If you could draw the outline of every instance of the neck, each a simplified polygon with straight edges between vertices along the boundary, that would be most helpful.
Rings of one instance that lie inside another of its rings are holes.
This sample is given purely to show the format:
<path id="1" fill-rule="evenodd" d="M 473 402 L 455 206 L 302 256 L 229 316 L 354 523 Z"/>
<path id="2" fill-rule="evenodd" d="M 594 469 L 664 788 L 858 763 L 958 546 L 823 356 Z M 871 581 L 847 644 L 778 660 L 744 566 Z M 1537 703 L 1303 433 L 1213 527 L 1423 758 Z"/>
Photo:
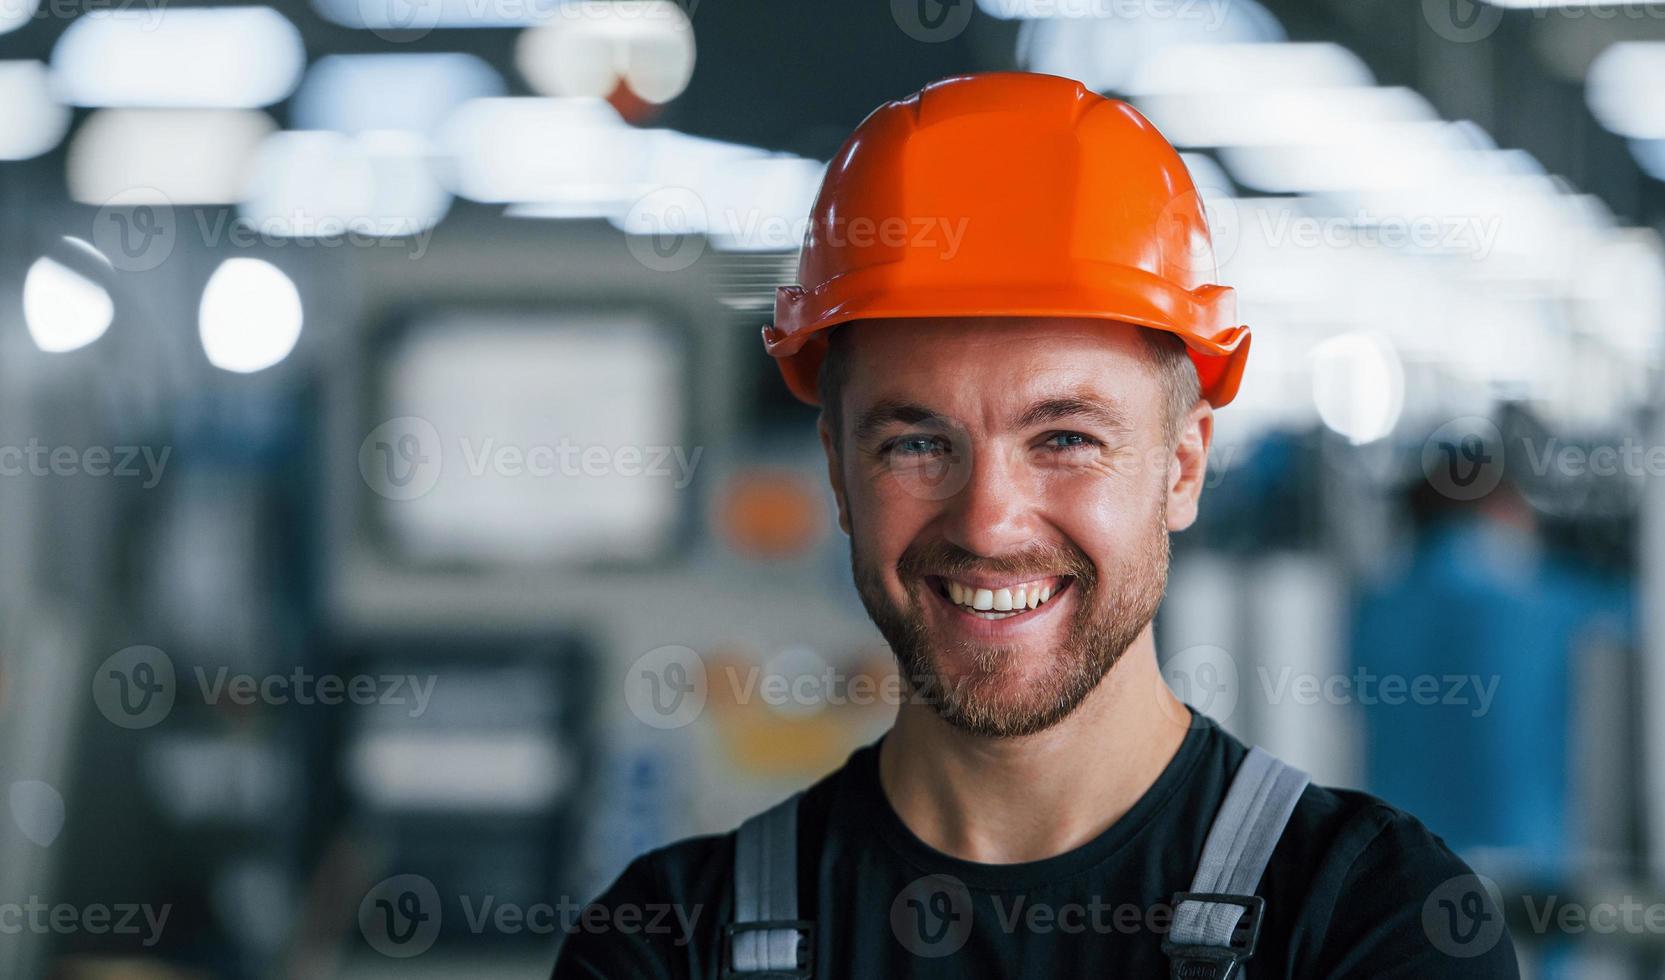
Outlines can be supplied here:
<path id="1" fill-rule="evenodd" d="M 994 864 L 1026 862 L 1055 856 L 1085 844 L 1126 814 L 1152 785 L 1177 752 L 1189 727 L 1189 713 L 1164 684 L 1157 666 L 1152 628 L 1148 625 L 1094 691 L 1064 721 L 1033 735 L 999 740 L 966 733 L 944 722 L 929 705 L 906 701 L 880 749 L 880 782 L 893 809 L 916 836 L 937 850 L 965 860 Z"/>

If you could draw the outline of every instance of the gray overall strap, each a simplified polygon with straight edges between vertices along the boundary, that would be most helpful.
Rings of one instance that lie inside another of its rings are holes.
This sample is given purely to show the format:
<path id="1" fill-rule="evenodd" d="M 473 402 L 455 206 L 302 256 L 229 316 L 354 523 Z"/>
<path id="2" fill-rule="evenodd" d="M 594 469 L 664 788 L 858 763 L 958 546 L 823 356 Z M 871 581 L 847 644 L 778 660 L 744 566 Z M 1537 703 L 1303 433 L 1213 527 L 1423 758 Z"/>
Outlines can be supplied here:
<path id="1" fill-rule="evenodd" d="M 799 920 L 797 904 L 797 813 L 800 794 L 795 794 L 783 802 L 746 820 L 737 831 L 734 872 L 735 898 L 733 922 L 723 930 L 725 943 L 723 977 L 734 975 L 808 977 L 813 924 Z"/>
<path id="2" fill-rule="evenodd" d="M 1189 891 L 1175 895 L 1173 924 L 1162 948 L 1170 956 L 1172 978 L 1201 978 L 1205 980 L 1242 979 L 1241 962 L 1253 955 L 1265 901 L 1254 894 L 1280 836 L 1310 778 L 1307 774 L 1284 763 L 1257 747 L 1251 749 L 1237 772 L 1206 838 L 1200 863 Z"/>

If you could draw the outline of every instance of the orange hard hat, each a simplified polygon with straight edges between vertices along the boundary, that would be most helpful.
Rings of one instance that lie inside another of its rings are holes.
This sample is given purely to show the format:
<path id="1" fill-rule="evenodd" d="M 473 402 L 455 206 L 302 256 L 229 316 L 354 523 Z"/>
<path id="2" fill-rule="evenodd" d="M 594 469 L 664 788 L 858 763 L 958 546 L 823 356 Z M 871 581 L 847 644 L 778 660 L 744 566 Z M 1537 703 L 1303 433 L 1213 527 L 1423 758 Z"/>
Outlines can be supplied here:
<path id="1" fill-rule="evenodd" d="M 884 104 L 863 121 L 832 160 L 809 218 L 796 284 L 777 288 L 774 324 L 763 328 L 765 348 L 778 362 L 789 389 L 802 401 L 818 405 L 817 378 L 831 328 L 856 319 L 907 317 L 1064 316 L 1102 318 L 1166 331 L 1182 337 L 1199 374 L 1203 395 L 1216 407 L 1230 402 L 1239 386 L 1249 347 L 1249 329 L 1237 323 L 1234 292 L 1212 281 L 1217 271 L 1202 202 L 1178 153 L 1133 106 L 1095 94 L 1071 79 L 1033 73 L 999 72 L 945 78 L 900 101 Z"/>

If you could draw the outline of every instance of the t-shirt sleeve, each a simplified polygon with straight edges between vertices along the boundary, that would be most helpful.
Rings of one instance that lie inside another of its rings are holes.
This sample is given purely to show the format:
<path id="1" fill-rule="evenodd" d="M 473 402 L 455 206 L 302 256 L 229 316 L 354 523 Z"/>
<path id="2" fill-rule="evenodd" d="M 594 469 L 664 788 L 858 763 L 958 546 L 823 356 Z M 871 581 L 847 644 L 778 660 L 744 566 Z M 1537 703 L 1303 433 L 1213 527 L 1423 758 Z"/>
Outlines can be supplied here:
<path id="1" fill-rule="evenodd" d="M 636 858 L 607 890 L 588 905 L 568 925 L 553 969 L 552 980 L 614 980 L 627 977 L 666 980 L 677 976 L 675 953 L 679 938 L 684 945 L 687 940 L 681 933 L 683 926 L 676 916 L 659 910 L 673 910 L 658 880 L 651 853 Z"/>
<path id="2" fill-rule="evenodd" d="M 1345 871 L 1327 923 L 1317 943 L 1319 954 L 1315 975 L 1331 978 L 1414 978 L 1418 980 L 1471 980 L 1516 979 L 1521 976 L 1503 913 L 1502 899 L 1494 883 L 1476 874 L 1423 825 L 1405 813 L 1380 805 L 1369 818 L 1380 826 Z"/>

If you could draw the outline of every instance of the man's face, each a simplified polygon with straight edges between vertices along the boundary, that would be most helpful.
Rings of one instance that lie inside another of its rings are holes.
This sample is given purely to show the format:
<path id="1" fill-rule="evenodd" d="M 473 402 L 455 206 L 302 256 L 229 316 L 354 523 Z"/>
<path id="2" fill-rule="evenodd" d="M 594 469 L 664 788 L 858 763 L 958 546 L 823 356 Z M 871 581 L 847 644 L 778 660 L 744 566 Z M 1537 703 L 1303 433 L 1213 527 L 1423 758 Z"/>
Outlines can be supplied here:
<path id="1" fill-rule="evenodd" d="M 1040 732 L 1067 716 L 1090 693 L 1155 615 L 1166 581 L 1170 498 L 1178 471 L 1169 443 L 1161 381 L 1136 328 L 1101 321 L 1003 319 L 868 322 L 846 326 L 847 381 L 842 392 L 842 450 L 824 436 L 844 527 L 851 535 L 854 578 L 867 610 L 897 655 L 903 674 L 951 724 L 976 734 L 1000 737 Z"/>

